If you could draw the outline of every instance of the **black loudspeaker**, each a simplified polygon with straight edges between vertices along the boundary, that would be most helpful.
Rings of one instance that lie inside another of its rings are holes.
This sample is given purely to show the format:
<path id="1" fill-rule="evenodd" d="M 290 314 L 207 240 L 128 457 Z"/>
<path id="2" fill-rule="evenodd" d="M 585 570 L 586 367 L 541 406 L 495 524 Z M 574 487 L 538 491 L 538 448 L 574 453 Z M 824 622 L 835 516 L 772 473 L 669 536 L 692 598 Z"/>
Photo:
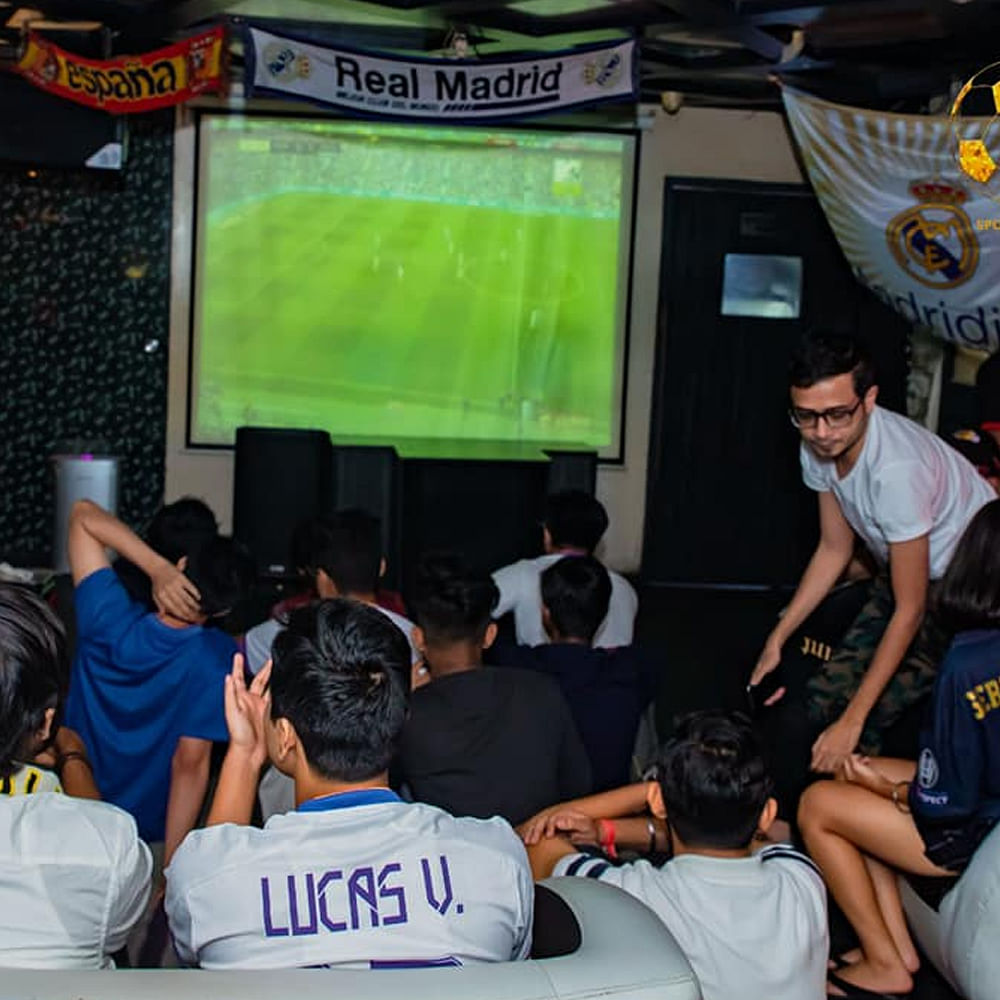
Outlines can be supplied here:
<path id="1" fill-rule="evenodd" d="M 549 458 L 547 490 L 549 494 L 570 490 L 580 490 L 593 496 L 596 490 L 597 456 L 596 451 L 576 451 L 546 450 L 545 453 Z"/>
<path id="2" fill-rule="evenodd" d="M 382 535 L 382 550 L 387 562 L 387 570 L 383 582 L 385 586 L 396 589 L 401 583 L 400 461 L 394 448 L 373 446 L 334 446 L 332 453 L 332 509 L 359 508 L 380 519 Z"/>
<path id="3" fill-rule="evenodd" d="M 249 548 L 256 558 L 259 571 L 267 576 L 288 576 L 296 569 L 289 564 L 291 535 L 298 521 L 324 515 L 331 509 L 331 484 L 332 455 L 329 435 L 326 431 L 239 427 L 236 433 L 233 514 L 233 534 Z"/>

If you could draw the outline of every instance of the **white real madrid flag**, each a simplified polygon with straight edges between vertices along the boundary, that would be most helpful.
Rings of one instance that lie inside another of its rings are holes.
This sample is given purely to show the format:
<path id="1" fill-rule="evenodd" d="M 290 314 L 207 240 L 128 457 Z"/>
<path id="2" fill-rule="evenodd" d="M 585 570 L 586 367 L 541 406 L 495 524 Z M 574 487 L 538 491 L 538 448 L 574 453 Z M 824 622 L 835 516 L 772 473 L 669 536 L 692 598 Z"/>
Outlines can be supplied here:
<path id="1" fill-rule="evenodd" d="M 814 188 L 841 247 L 859 281 L 911 321 L 926 326 L 945 339 L 971 347 L 992 351 L 1000 350 L 1000 207 L 988 188 L 965 176 L 959 168 L 952 120 L 947 116 L 903 115 L 853 108 L 823 101 L 784 86 L 784 106 Z"/>

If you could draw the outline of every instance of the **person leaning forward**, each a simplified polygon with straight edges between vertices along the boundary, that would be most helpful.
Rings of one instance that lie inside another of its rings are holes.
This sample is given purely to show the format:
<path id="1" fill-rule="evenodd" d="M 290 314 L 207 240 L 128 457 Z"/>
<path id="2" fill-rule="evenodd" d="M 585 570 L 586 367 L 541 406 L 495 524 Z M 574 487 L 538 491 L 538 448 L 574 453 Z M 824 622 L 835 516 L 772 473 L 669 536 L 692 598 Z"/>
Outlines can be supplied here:
<path id="1" fill-rule="evenodd" d="M 926 613 L 935 582 L 943 575 L 955 546 L 970 520 L 995 495 L 973 466 L 934 434 L 902 416 L 877 405 L 878 388 L 870 360 L 855 339 L 840 334 L 810 333 L 798 345 L 790 363 L 791 420 L 801 434 L 800 457 L 804 482 L 819 495 L 820 539 L 792 600 L 767 639 L 750 679 L 756 685 L 780 663 L 783 645 L 827 595 L 851 560 L 856 532 L 880 566 L 869 597 L 824 668 L 807 685 L 808 715 L 818 735 L 812 747 L 811 770 L 832 773 L 851 752 L 879 753 L 884 732 L 911 705 L 929 692 L 947 639 Z M 783 696 L 781 687 L 767 700 L 770 705 Z"/>

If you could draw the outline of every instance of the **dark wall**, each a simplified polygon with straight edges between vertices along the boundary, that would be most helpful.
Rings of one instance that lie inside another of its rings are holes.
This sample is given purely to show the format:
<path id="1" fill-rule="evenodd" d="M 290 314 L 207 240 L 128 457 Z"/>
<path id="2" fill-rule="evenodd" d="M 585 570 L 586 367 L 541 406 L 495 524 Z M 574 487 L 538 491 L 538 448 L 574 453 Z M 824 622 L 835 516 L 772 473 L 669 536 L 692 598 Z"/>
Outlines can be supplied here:
<path id="1" fill-rule="evenodd" d="M 102 441 L 112 453 L 121 457 L 119 512 L 128 523 L 140 526 L 158 506 L 163 492 L 166 397 L 172 169 L 172 112 L 131 119 L 127 168 L 118 175 L 96 171 L 41 171 L 32 179 L 25 168 L 0 169 L 0 559 L 44 565 L 50 555 L 53 513 L 51 472 L 47 458 L 60 442 L 82 439 Z"/>

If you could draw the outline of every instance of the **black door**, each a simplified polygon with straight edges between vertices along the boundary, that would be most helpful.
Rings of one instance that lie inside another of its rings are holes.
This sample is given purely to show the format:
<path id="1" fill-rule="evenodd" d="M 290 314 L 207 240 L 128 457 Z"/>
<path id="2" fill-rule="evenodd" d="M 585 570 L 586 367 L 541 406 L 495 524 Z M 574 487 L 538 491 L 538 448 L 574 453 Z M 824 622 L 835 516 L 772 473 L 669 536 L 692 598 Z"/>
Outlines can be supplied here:
<path id="1" fill-rule="evenodd" d="M 770 586 L 795 583 L 815 544 L 817 528 L 816 498 L 800 483 L 797 433 L 788 420 L 786 375 L 789 352 L 804 328 L 821 327 L 856 332 L 869 344 L 879 370 L 881 403 L 897 408 L 904 406 L 906 323 L 856 283 L 811 190 L 807 186 L 667 179 L 665 192 L 662 267 L 642 576 L 649 583 Z"/>

